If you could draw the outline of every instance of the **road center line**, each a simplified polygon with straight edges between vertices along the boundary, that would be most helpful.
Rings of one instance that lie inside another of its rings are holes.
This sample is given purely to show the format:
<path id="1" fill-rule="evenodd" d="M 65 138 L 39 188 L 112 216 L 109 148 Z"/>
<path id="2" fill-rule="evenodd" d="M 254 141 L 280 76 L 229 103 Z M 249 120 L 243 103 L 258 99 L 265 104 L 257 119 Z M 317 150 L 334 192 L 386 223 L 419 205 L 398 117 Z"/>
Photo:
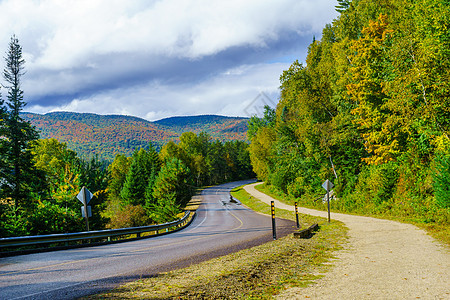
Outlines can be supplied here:
<path id="1" fill-rule="evenodd" d="M 40 270 L 72 264 L 80 263 L 102 258 L 120 256 L 126 252 L 121 252 L 105 256 L 88 258 L 87 259 L 75 260 L 70 261 L 56 264 L 21 270 L 5 272 L 0 274 L 0 276 L 5 276 L 25 272 Z M 175 245 L 186 242 L 184 240 L 180 241 L 162 245 L 156 245 L 151 247 L 129 251 L 125 253 L 134 253 L 146 251 L 153 249 Z M 230 233 L 239 229 L 243 226 L 243 221 L 238 217 L 230 211 L 229 207 L 226 207 L 228 213 L 232 215 L 234 218 L 238 220 L 240 224 L 236 227 L 232 229 L 219 233 L 213 233 L 208 236 L 214 236 L 216 235 Z M 207 218 L 207 214 L 208 210 L 206 210 L 206 215 L 202 222 L 192 229 L 198 228 Z M 199 237 L 190 240 L 195 241 L 207 238 L 207 236 L 203 237 Z M 217 190 L 216 195 L 218 194 L 219 190 Z"/>

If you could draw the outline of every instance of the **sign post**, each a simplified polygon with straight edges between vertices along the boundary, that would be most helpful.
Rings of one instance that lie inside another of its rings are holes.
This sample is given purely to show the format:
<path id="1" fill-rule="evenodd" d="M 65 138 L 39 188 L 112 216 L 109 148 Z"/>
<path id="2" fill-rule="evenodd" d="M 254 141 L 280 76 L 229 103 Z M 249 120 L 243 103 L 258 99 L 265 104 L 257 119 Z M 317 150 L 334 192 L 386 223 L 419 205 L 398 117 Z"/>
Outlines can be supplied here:
<path id="1" fill-rule="evenodd" d="M 330 181 L 327 179 L 322 185 L 322 186 L 327 192 L 327 197 L 328 215 L 328 221 L 330 224 L 330 202 L 329 195 L 330 191 L 334 186 L 334 184 Z"/>
<path id="2" fill-rule="evenodd" d="M 92 216 L 91 211 L 91 207 L 87 205 L 93 196 L 93 195 L 87 188 L 83 186 L 77 197 L 79 200 L 79 201 L 83 203 L 82 212 L 82 216 L 85 217 L 86 223 L 86 228 L 88 232 L 89 230 L 89 223 L 88 218 Z"/>

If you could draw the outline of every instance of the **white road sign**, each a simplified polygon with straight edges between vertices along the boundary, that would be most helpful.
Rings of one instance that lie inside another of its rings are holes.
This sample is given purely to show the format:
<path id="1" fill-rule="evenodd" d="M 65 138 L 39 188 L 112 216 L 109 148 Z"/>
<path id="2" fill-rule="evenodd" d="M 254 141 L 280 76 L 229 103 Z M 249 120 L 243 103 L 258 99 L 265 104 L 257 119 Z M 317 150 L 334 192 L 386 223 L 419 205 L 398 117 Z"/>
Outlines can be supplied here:
<path id="1" fill-rule="evenodd" d="M 80 202 L 87 205 L 93 196 L 93 195 L 87 188 L 83 186 L 83 187 L 77 196 Z"/>
<path id="2" fill-rule="evenodd" d="M 92 213 L 91 206 L 86 206 L 87 211 L 87 215 L 88 217 L 92 217 Z M 84 218 L 86 217 L 85 208 L 83 205 L 81 208 L 82 213 L 82 217 Z"/>
<path id="3" fill-rule="evenodd" d="M 323 188 L 327 191 L 331 190 L 334 186 L 334 184 L 330 181 L 327 179 L 322 185 Z"/>

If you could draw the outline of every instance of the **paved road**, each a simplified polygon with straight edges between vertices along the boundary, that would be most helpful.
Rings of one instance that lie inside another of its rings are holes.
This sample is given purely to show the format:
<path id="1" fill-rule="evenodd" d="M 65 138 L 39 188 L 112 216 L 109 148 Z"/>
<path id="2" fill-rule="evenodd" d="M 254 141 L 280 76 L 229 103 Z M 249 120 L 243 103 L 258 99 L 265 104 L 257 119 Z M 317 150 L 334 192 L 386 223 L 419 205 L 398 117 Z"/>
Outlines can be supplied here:
<path id="1" fill-rule="evenodd" d="M 271 218 L 258 214 L 240 205 L 229 203 L 229 191 L 235 187 L 249 182 L 235 182 L 209 188 L 203 191 L 202 203 L 197 212 L 197 217 L 189 227 L 181 231 L 164 236 L 117 244 L 86 248 L 26 255 L 0 259 L 0 299 L 71 299 L 105 290 L 127 281 L 154 275 L 160 272 L 188 265 L 272 240 Z M 286 235 L 293 230 L 293 222 L 277 219 L 278 236 Z"/>

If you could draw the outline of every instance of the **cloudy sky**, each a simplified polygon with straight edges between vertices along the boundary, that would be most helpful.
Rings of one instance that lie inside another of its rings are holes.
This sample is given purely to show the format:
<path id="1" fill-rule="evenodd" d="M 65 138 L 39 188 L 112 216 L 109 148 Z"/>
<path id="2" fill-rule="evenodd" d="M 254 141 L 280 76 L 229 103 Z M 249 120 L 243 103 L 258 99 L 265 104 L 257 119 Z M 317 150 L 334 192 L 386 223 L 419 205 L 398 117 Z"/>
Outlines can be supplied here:
<path id="1" fill-rule="evenodd" d="M 46 0 L 42 1 L 10 0 L 0 0 L 0 51 L 4 58 L 10 38 L 14 34 L 18 37 L 24 53 L 26 74 L 21 78 L 27 104 L 25 111 L 44 113 L 55 111 L 89 112 L 101 114 L 126 114 L 153 120 L 179 115 L 218 114 L 230 116 L 248 116 L 258 112 L 257 106 L 263 103 L 274 105 L 279 97 L 279 75 L 296 59 L 304 63 L 307 48 L 314 36 L 320 39 L 322 28 L 337 16 L 334 7 L 336 0 L 162 0 Z M 6 96 L 6 90 L 2 89 L 2 95 Z"/>

